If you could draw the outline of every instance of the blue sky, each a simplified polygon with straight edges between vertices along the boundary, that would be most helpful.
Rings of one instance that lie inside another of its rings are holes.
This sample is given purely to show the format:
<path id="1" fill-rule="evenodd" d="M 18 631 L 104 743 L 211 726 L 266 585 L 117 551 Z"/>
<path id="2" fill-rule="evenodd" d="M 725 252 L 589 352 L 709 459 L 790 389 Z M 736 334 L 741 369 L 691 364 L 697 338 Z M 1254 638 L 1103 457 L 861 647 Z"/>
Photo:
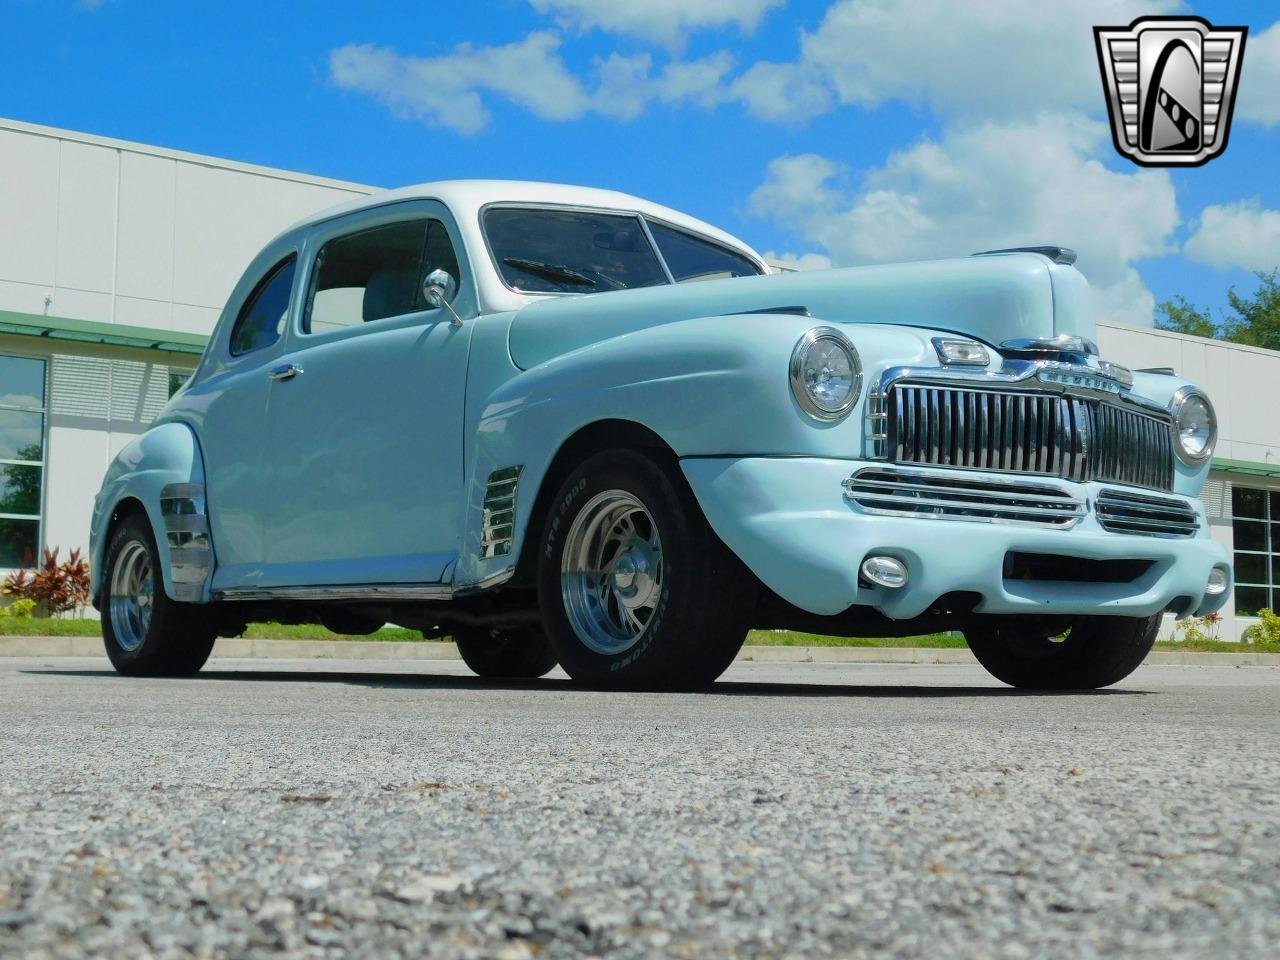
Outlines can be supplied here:
<path id="1" fill-rule="evenodd" d="M 839 265 L 955 254 L 1018 242 L 1061 242 L 1078 248 L 1105 317 L 1150 323 L 1152 303 L 1177 293 L 1218 309 L 1230 284 L 1252 290 L 1251 270 L 1280 266 L 1280 28 L 1275 4 L 1018 0 L 960 3 L 945 0 L 657 0 L 630 5 L 611 0 L 475 0 L 465 4 L 225 2 L 201 4 L 131 0 L 0 0 L 7 69 L 0 73 L 0 116 L 379 185 L 476 176 L 556 180 L 612 187 L 667 203 L 725 227 L 761 250 Z M 1196 13 L 1216 23 L 1250 27 L 1230 145 L 1223 157 L 1191 170 L 1143 171 L 1117 156 L 1111 146 L 1089 28 L 1152 13 Z"/>

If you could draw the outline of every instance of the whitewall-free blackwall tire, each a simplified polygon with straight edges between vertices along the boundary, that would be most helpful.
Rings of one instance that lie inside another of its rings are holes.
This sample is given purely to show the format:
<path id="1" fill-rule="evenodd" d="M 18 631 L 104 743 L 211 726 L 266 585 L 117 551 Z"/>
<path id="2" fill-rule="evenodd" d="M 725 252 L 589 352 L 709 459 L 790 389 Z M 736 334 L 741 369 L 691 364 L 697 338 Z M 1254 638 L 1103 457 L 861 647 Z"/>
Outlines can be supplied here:
<path id="1" fill-rule="evenodd" d="M 535 626 L 513 630 L 492 630 L 468 627 L 453 630 L 453 638 L 463 661 L 478 676 L 491 679 L 533 679 L 543 676 L 556 666 L 556 658 L 543 632 Z"/>
<path id="2" fill-rule="evenodd" d="M 994 677 L 1012 686 L 1027 689 L 1094 689 L 1112 685 L 1127 677 L 1140 665 L 1152 648 L 1160 625 L 1161 614 L 1150 617 L 1084 616 L 1076 618 L 1065 632 L 1054 635 L 1021 617 L 991 617 L 979 626 L 965 630 L 965 637 L 976 658 Z"/>
<path id="3" fill-rule="evenodd" d="M 210 654 L 216 634 L 207 610 L 200 605 L 179 603 L 168 598 L 163 589 L 157 547 L 149 524 L 140 513 L 125 516 L 114 528 L 104 554 L 104 576 L 100 609 L 105 649 L 115 669 L 122 674 L 144 676 L 192 674 L 200 670 Z"/>
<path id="4" fill-rule="evenodd" d="M 559 663 L 574 680 L 593 686 L 635 689 L 701 689 L 711 684 L 730 664 L 743 643 L 754 612 L 755 580 L 709 527 L 675 464 L 661 465 L 633 450 L 602 451 L 582 463 L 562 484 L 545 519 L 537 568 L 539 602 L 547 635 Z"/>

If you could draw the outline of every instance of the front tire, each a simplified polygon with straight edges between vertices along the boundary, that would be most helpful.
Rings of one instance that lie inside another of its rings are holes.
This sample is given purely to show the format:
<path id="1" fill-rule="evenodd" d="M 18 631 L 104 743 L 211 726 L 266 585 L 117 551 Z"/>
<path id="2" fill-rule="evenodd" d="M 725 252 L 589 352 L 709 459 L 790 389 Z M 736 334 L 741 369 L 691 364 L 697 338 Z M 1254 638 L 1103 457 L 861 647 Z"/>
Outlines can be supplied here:
<path id="1" fill-rule="evenodd" d="M 561 666 L 576 681 L 597 687 L 690 690 L 708 687 L 729 666 L 744 642 L 755 607 L 755 580 L 710 528 L 676 466 L 665 469 L 636 451 L 618 449 L 601 452 L 582 463 L 562 484 L 547 516 L 539 553 L 538 596 L 548 638 Z"/>
<path id="2" fill-rule="evenodd" d="M 511 631 L 488 630 L 477 628 L 459 628 L 453 631 L 453 638 L 463 661 L 478 676 L 488 679 L 536 679 L 551 671 L 557 664 L 555 655 L 542 631 L 535 626 Z"/>
<path id="3" fill-rule="evenodd" d="M 989 621 L 965 631 L 965 637 L 976 658 L 994 677 L 1014 687 L 1045 690 L 1096 689 L 1112 685 L 1130 675 L 1143 661 L 1152 648 L 1160 625 L 1161 614 L 1149 617 L 1089 616 L 1076 618 L 1065 632 L 1054 633 L 1032 620 L 1016 617 L 991 617 Z"/>
<path id="4" fill-rule="evenodd" d="M 109 659 L 119 673 L 132 676 L 185 675 L 198 672 L 210 655 L 216 635 L 203 606 L 174 602 L 164 593 L 158 552 L 149 522 L 139 514 L 130 514 L 116 525 L 104 555 L 105 577 L 101 607 L 104 642 Z"/>

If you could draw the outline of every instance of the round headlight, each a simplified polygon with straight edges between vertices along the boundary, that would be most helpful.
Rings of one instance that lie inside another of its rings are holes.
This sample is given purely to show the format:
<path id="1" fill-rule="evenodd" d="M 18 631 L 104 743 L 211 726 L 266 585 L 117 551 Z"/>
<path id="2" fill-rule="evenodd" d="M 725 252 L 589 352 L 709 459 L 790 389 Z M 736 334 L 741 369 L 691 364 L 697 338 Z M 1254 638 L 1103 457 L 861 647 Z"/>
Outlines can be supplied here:
<path id="1" fill-rule="evenodd" d="M 862 382 L 861 366 L 857 350 L 844 334 L 835 328 L 819 327 L 807 331 L 794 348 L 790 363 L 790 379 L 794 395 L 803 409 L 816 419 L 835 420 L 845 416 L 858 400 Z"/>
<path id="2" fill-rule="evenodd" d="M 1170 406 L 1175 436 L 1175 450 L 1180 458 L 1190 466 L 1199 466 L 1212 455 L 1217 435 L 1216 417 L 1208 398 L 1194 387 L 1183 387 L 1175 393 Z"/>

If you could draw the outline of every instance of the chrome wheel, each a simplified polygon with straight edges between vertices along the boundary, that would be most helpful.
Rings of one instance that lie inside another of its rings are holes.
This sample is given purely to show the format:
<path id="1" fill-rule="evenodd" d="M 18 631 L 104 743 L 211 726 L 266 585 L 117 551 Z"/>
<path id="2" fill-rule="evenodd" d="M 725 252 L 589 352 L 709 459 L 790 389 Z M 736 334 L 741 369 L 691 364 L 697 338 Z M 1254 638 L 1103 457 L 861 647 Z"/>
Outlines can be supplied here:
<path id="1" fill-rule="evenodd" d="M 123 650 L 132 652 L 138 649 L 146 637 L 153 611 L 154 583 L 150 554 L 146 546 L 141 541 L 131 540 L 120 551 L 111 575 L 109 599 L 109 613 L 115 640 Z"/>
<path id="2" fill-rule="evenodd" d="M 567 533 L 561 563 L 561 593 L 565 612 L 578 639 L 592 651 L 608 656 L 623 653 L 636 644 L 650 624 L 662 593 L 663 571 L 661 540 L 651 514 L 641 501 L 626 491 L 614 489 L 599 493 L 581 508 Z"/>

